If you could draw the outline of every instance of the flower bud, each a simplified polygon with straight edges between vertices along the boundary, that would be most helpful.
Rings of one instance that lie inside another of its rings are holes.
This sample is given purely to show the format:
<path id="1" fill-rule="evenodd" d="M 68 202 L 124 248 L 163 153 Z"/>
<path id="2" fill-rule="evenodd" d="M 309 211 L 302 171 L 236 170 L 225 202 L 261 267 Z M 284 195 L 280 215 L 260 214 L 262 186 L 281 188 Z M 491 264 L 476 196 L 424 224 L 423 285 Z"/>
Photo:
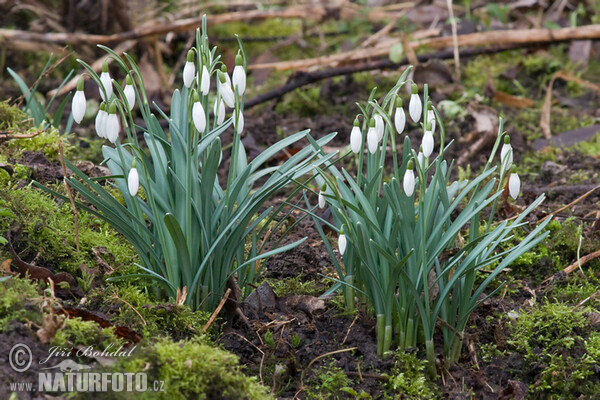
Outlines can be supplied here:
<path id="1" fill-rule="evenodd" d="M 100 88 L 99 91 L 101 97 L 103 101 L 107 101 L 111 98 L 113 93 L 112 82 L 109 72 L 108 66 L 108 62 L 104 61 L 102 68 L 102 72 L 100 78 L 101 83 L 104 88 L 104 91 Z M 105 90 L 106 94 L 106 98 L 104 92 Z"/>
<path id="2" fill-rule="evenodd" d="M 504 137 L 504 143 L 501 149 L 500 157 L 501 159 L 501 163 L 504 167 L 504 171 L 506 172 L 510 170 L 513 160 L 512 148 L 510 144 L 510 138 L 507 133 Z"/>
<path id="3" fill-rule="evenodd" d="M 187 54 L 186 62 L 184 66 L 183 73 L 183 80 L 185 87 L 189 88 L 192 83 L 196 73 L 196 70 L 194 60 L 194 52 L 191 48 Z"/>
<path id="4" fill-rule="evenodd" d="M 375 129 L 377 134 L 378 142 L 382 139 L 384 134 L 385 128 L 384 120 L 380 114 L 376 113 L 374 116 L 375 122 Z"/>
<path id="5" fill-rule="evenodd" d="M 119 136 L 119 121 L 116 112 L 116 105 L 114 102 L 109 105 L 109 113 L 105 120 L 104 129 L 104 135 L 111 143 L 115 143 Z"/>
<path id="6" fill-rule="evenodd" d="M 343 225 L 341 229 L 340 228 L 340 233 L 338 239 L 338 247 L 341 255 L 343 255 L 345 251 L 347 244 L 347 240 L 345 235 Z"/>
<path id="7" fill-rule="evenodd" d="M 415 123 L 419 121 L 422 111 L 422 104 L 418 94 L 418 87 L 414 82 L 412 85 L 412 92 L 411 97 L 409 101 L 409 113 L 412 119 Z"/>
<path id="8" fill-rule="evenodd" d="M 434 111 L 433 111 L 431 102 L 428 103 L 427 120 L 427 124 L 430 124 L 431 122 L 431 132 L 434 132 L 436 127 L 436 120 Z"/>
<path id="9" fill-rule="evenodd" d="M 240 134 L 241 134 L 243 130 L 244 126 L 244 117 L 242 112 L 240 111 L 236 122 L 235 118 L 234 121 L 234 127 L 239 135 Z M 235 112 L 234 115 L 235 117 Z"/>
<path id="10" fill-rule="evenodd" d="M 201 102 L 200 101 L 198 93 L 194 91 L 194 103 L 192 107 L 192 118 L 194 125 L 198 132 L 203 133 L 206 127 L 206 116 Z"/>
<path id="11" fill-rule="evenodd" d="M 213 110 L 217 123 L 217 125 L 221 125 L 224 122 L 225 118 L 226 111 L 225 109 L 225 105 L 222 99 L 216 98 L 215 101 Z"/>
<path id="12" fill-rule="evenodd" d="M 434 141 L 433 134 L 430 128 L 431 128 L 431 124 L 428 123 L 428 129 L 426 129 L 422 140 L 422 144 L 423 153 L 425 157 L 429 157 L 432 154 L 434 146 Z"/>
<path id="13" fill-rule="evenodd" d="M 511 173 L 509 179 L 508 185 L 510 197 L 511 197 L 515 200 L 516 200 L 520 193 L 520 179 L 516 171 L 516 166 L 512 165 Z"/>
<path id="14" fill-rule="evenodd" d="M 84 92 L 84 83 L 83 78 L 79 77 L 77 84 L 77 89 L 73 97 L 71 110 L 74 121 L 79 124 L 83 118 L 85 114 L 86 108 L 86 100 Z"/>
<path id="15" fill-rule="evenodd" d="M 326 193 L 326 188 L 327 188 L 325 183 L 324 182 L 321 186 L 320 191 L 318 197 L 318 205 L 321 209 L 325 207 L 326 203 L 326 198 L 324 195 L 325 191 Z"/>
<path id="16" fill-rule="evenodd" d="M 133 108 L 135 104 L 135 92 L 132 79 L 130 75 L 127 75 L 126 80 L 126 84 L 124 89 L 124 93 L 126 98 L 128 110 L 131 111 Z"/>
<path id="17" fill-rule="evenodd" d="M 404 131 L 406 120 L 405 112 L 404 111 L 402 105 L 402 100 L 399 96 L 396 99 L 396 107 L 394 119 L 394 125 L 396 130 L 398 134 L 400 134 Z"/>
<path id="18" fill-rule="evenodd" d="M 232 75 L 232 81 L 234 90 L 237 90 L 238 95 L 241 96 L 244 94 L 246 87 L 246 74 L 245 70 L 243 66 L 243 60 L 241 54 L 237 54 L 235 61 L 235 66 Z"/>
<path id="19" fill-rule="evenodd" d="M 234 94 L 231 88 L 230 84 L 228 84 L 226 77 L 228 73 L 220 71 L 218 74 L 220 83 L 218 89 L 222 99 L 229 108 L 233 108 L 235 104 Z"/>
<path id="20" fill-rule="evenodd" d="M 204 96 L 208 95 L 210 88 L 210 76 L 207 68 L 206 65 L 203 65 L 202 70 L 200 84 L 200 91 Z"/>
<path id="21" fill-rule="evenodd" d="M 139 175 L 136 166 L 136 161 L 134 158 L 132 165 L 132 167 L 129 173 L 128 178 L 128 189 L 131 196 L 136 196 L 139 189 Z"/>
<path id="22" fill-rule="evenodd" d="M 376 126 L 375 119 L 371 117 L 367 134 L 367 141 L 368 149 L 371 154 L 374 154 L 377 150 L 379 142 Z"/>
<path id="23" fill-rule="evenodd" d="M 407 168 L 404 175 L 403 182 L 403 188 L 405 192 L 405 194 L 409 197 L 413 195 L 415 186 L 415 178 L 413 168 L 413 163 L 411 159 L 407 164 Z"/>
<path id="24" fill-rule="evenodd" d="M 103 102 L 100 105 L 99 110 L 96 116 L 95 121 L 95 128 L 97 135 L 101 138 L 106 138 L 105 134 L 105 130 L 106 120 L 108 116 L 108 114 L 106 111 L 106 104 L 107 103 Z"/>
<path id="25" fill-rule="evenodd" d="M 359 127 L 359 122 L 357 117 L 354 121 L 353 127 L 350 134 L 350 143 L 352 151 L 357 155 L 360 151 L 362 143 L 362 135 L 361 130 Z"/>

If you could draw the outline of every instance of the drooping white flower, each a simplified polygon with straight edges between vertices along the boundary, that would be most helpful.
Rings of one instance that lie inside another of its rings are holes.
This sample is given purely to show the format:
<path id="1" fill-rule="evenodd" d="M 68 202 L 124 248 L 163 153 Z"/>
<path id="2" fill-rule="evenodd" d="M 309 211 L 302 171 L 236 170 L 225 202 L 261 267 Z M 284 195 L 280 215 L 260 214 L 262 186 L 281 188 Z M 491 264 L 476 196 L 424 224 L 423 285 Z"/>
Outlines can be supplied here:
<path id="1" fill-rule="evenodd" d="M 105 138 L 109 140 L 111 143 L 115 143 L 119 136 L 119 121 L 116 112 L 116 104 L 113 102 L 110 106 L 108 115 L 105 120 L 104 129 L 104 134 Z"/>
<path id="2" fill-rule="evenodd" d="M 242 112 L 240 111 L 236 122 L 235 118 L 234 121 L 234 127 L 239 135 L 240 134 L 241 134 L 243 130 L 244 126 L 244 117 Z"/>
<path id="3" fill-rule="evenodd" d="M 326 188 L 327 188 L 325 183 L 324 182 L 321 186 L 320 191 L 318 197 L 318 205 L 321 209 L 325 207 L 326 203 L 326 198 L 324 195 L 325 191 L 326 193 Z"/>
<path id="4" fill-rule="evenodd" d="M 214 114 L 217 122 L 217 125 L 221 125 L 224 122 L 226 113 L 225 106 L 223 100 L 217 97 L 214 104 L 213 111 Z"/>
<path id="5" fill-rule="evenodd" d="M 204 96 L 208 95 L 210 88 L 210 76 L 207 68 L 206 65 L 203 65 L 202 70 L 200 84 L 200 91 Z"/>
<path id="6" fill-rule="evenodd" d="M 377 134 L 377 138 L 378 142 L 382 139 L 384 134 L 385 128 L 384 120 L 380 114 L 376 113 L 374 117 L 375 121 L 375 129 Z"/>
<path id="7" fill-rule="evenodd" d="M 517 173 L 516 172 L 516 166 L 513 166 L 511 172 L 509 179 L 508 185 L 510 197 L 511 197 L 515 200 L 516 200 L 520 193 L 520 179 Z"/>
<path id="8" fill-rule="evenodd" d="M 413 195 L 415 186 L 415 179 L 412 160 L 410 160 L 407 165 L 407 168 L 404 175 L 403 182 L 403 188 L 405 192 L 405 194 L 409 197 Z"/>
<path id="9" fill-rule="evenodd" d="M 419 121 L 422 111 L 422 104 L 418 94 L 418 87 L 414 82 L 412 85 L 412 93 L 409 102 L 409 113 L 412 119 L 415 123 Z"/>
<path id="10" fill-rule="evenodd" d="M 368 130 L 367 135 L 367 141 L 368 149 L 371 154 L 374 154 L 377 150 L 379 144 L 379 140 L 377 132 L 375 125 L 375 120 L 373 117 L 370 121 Z"/>
<path id="11" fill-rule="evenodd" d="M 219 84 L 218 88 L 220 96 L 228 107 L 233 108 L 235 104 L 235 99 L 234 94 L 231 87 L 226 78 L 227 74 L 221 71 L 218 73 L 219 79 Z"/>
<path id="12" fill-rule="evenodd" d="M 341 255 L 343 255 L 345 251 L 347 245 L 347 241 L 346 236 L 345 237 L 343 226 L 340 230 L 340 233 L 338 239 L 338 247 Z"/>
<path id="13" fill-rule="evenodd" d="M 406 118 L 405 113 L 402 106 L 402 99 L 398 96 L 396 99 L 396 106 L 394 118 L 394 126 L 398 134 L 401 134 L 404 130 L 406 122 Z"/>
<path id="14" fill-rule="evenodd" d="M 350 143 L 352 151 L 357 155 L 360 151 L 362 143 L 362 135 L 361 130 L 359 127 L 359 122 L 357 117 L 354 121 L 353 127 L 350 134 Z"/>
<path id="15" fill-rule="evenodd" d="M 237 90 L 238 95 L 241 96 L 244 94 L 246 87 L 246 73 L 243 64 L 243 59 L 241 54 L 237 54 L 235 60 L 235 66 L 232 75 L 232 82 L 234 91 Z"/>
<path id="16" fill-rule="evenodd" d="M 106 138 L 105 133 L 106 118 L 108 117 L 108 113 L 106 111 L 106 105 L 103 101 L 100 105 L 99 110 L 96 116 L 95 121 L 95 128 L 97 135 L 101 138 Z"/>
<path id="17" fill-rule="evenodd" d="M 193 81 L 196 74 L 196 71 L 194 59 L 194 52 L 191 48 L 187 54 L 186 62 L 184 66 L 183 73 L 183 80 L 185 87 L 189 88 Z"/>
<path id="18" fill-rule="evenodd" d="M 426 129 L 423 137 L 421 146 L 422 146 L 424 156 L 429 157 L 433 151 L 434 145 L 434 140 L 432 131 L 430 129 Z M 427 127 L 430 128 L 430 126 Z"/>
<path id="19" fill-rule="evenodd" d="M 86 107 L 86 100 L 84 92 L 84 83 L 83 78 L 80 77 L 77 83 L 77 89 L 73 97 L 71 110 L 74 121 L 79 124 L 85 115 Z"/>
<path id="20" fill-rule="evenodd" d="M 133 108 L 135 104 L 135 92 L 132 79 L 130 75 L 127 75 L 126 80 L 126 84 L 124 89 L 124 93 L 126 98 L 128 110 L 131 111 Z"/>
<path id="21" fill-rule="evenodd" d="M 102 68 L 102 72 L 100 76 L 100 80 L 104 88 L 103 92 L 102 88 L 99 88 L 100 95 L 103 101 L 107 102 L 111 98 L 113 93 L 112 82 L 109 72 L 108 67 L 108 62 L 104 61 Z M 106 98 L 104 92 L 104 90 L 106 93 Z"/>
<path id="22" fill-rule="evenodd" d="M 436 119 L 435 114 L 432 108 L 432 104 L 430 102 L 428 105 L 427 118 L 426 122 L 427 124 L 431 123 L 431 131 L 434 132 L 435 132 L 436 124 Z"/>
<path id="23" fill-rule="evenodd" d="M 206 117 L 204 109 L 200 101 L 198 93 L 194 92 L 194 103 L 192 107 L 192 118 L 194 125 L 198 132 L 203 133 L 206 127 Z"/>
<path id="24" fill-rule="evenodd" d="M 425 156 L 423 153 L 423 148 L 421 144 L 419 152 L 417 156 L 417 161 L 421 169 L 423 169 L 425 165 L 424 163 L 425 161 Z"/>
<path id="25" fill-rule="evenodd" d="M 505 166 L 504 169 L 505 172 L 509 171 L 512 165 L 513 160 L 512 147 L 510 144 L 510 138 L 507 134 L 504 137 L 504 143 L 501 149 L 500 157 L 501 161 L 501 164 Z"/>
<path id="26" fill-rule="evenodd" d="M 139 189 L 139 174 L 136 167 L 136 160 L 134 159 L 132 163 L 132 167 L 129 173 L 128 178 L 128 189 L 131 196 L 136 196 Z"/>

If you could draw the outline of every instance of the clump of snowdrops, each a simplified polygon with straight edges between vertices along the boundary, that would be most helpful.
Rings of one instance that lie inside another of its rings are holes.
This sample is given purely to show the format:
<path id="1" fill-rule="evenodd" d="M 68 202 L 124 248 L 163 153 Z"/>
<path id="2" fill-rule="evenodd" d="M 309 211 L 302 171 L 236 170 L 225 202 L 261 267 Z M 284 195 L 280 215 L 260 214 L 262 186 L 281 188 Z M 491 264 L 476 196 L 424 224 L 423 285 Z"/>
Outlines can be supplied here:
<path id="1" fill-rule="evenodd" d="M 462 346 L 464 331 L 470 314 L 482 301 L 495 292 L 484 292 L 489 284 L 513 261 L 541 241 L 548 234 L 543 230 L 549 219 L 535 227 L 518 245 L 503 252 L 498 245 L 510 239 L 514 231 L 524 229 L 526 223 L 524 219 L 543 199 L 543 194 L 513 219 L 495 223 L 494 217 L 507 185 L 511 199 L 516 199 L 520 191 L 520 181 L 513 160 L 509 138 L 503 131 L 501 120 L 497 138 L 487 163 L 480 175 L 469 181 L 451 181 L 451 166 L 444 160 L 445 142 L 444 126 L 438 112 L 432 104 L 425 84 L 422 101 L 416 84 L 407 79 L 408 68 L 381 101 L 376 101 L 373 92 L 357 117 L 349 137 L 351 151 L 357 162 L 356 174 L 333 166 L 319 170 L 317 182 L 320 186 L 319 207 L 329 206 L 333 217 L 332 224 L 312 214 L 339 233 L 338 244 L 341 263 L 321 230 L 339 277 L 338 287 L 343 288 L 347 310 L 353 310 L 356 297 L 373 311 L 376 317 L 378 354 L 382 356 L 394 346 L 405 349 L 424 344 L 431 373 L 435 374 L 435 332 L 440 329 L 447 362 L 458 360 Z M 401 138 L 408 123 L 404 108 L 406 101 L 402 91 L 410 84 L 411 93 L 408 99 L 408 113 L 412 122 L 420 127 L 422 135 Z M 495 156 L 502 143 L 500 161 Z M 398 151 L 398 141 L 403 141 L 402 152 Z M 392 161 L 391 166 L 385 158 L 390 152 Z M 433 153 L 436 142 L 439 147 L 437 155 Z"/>
<path id="2" fill-rule="evenodd" d="M 87 71 L 87 76 L 97 83 L 103 100 L 95 120 L 95 128 L 99 137 L 108 140 L 111 144 L 103 146 L 103 155 L 111 173 L 110 182 L 119 189 L 124 199 L 123 203 L 113 196 L 110 191 L 78 170 L 72 163 L 66 163 L 74 174 L 67 181 L 87 203 L 78 203 L 79 207 L 105 220 L 131 242 L 138 254 L 140 274 L 154 280 L 159 292 L 175 300 L 183 301 L 194 309 L 214 310 L 224 294 L 228 285 L 238 285 L 244 297 L 249 293 L 265 259 L 298 245 L 302 240 L 279 247 L 279 241 L 269 247 L 270 232 L 276 232 L 285 219 L 277 217 L 283 208 L 263 207 L 276 193 L 320 166 L 329 165 L 332 155 L 321 155 L 321 147 L 332 140 L 334 133 L 317 140 L 309 139 L 311 145 L 303 149 L 278 166 L 264 166 L 271 157 L 285 148 L 310 136 L 307 130 L 294 134 L 272 145 L 248 163 L 241 137 L 244 127 L 244 95 L 246 88 L 246 59 L 241 41 L 231 78 L 215 47 L 210 49 L 204 19 L 202 29 L 196 32 L 196 45 L 188 51 L 183 73 L 183 86 L 173 92 L 170 113 L 149 104 L 142 74 L 131 56 L 125 53 L 123 58 L 107 47 L 101 46 L 125 74 L 124 87 L 111 77 L 106 62 L 99 77 L 84 61 L 78 61 Z M 81 77 L 72 102 L 72 117 L 78 124 L 84 118 L 86 104 Z M 231 158 L 226 181 L 220 182 L 217 172 L 222 160 L 225 146 L 231 147 Z M 233 124 L 233 141 L 224 146 L 219 136 Z M 143 126 L 137 125 L 133 118 L 135 112 L 144 120 Z M 161 128 L 159 117 L 168 123 L 168 131 Z M 288 189 L 292 196 L 300 190 L 300 186 Z M 138 141 L 141 133 L 145 143 Z"/>

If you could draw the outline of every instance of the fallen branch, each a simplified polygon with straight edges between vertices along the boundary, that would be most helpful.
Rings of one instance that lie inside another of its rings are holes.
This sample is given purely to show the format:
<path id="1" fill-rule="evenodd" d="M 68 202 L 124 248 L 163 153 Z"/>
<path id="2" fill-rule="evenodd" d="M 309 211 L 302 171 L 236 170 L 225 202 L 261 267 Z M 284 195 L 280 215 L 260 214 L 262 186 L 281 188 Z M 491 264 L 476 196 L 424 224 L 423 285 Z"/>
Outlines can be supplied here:
<path id="1" fill-rule="evenodd" d="M 582 257 L 561 271 L 557 273 L 543 281 L 541 285 L 544 286 L 552 282 L 556 279 L 562 278 L 563 277 L 578 269 L 583 265 L 588 262 L 600 257 L 600 250 L 598 250 L 583 257 Z"/>

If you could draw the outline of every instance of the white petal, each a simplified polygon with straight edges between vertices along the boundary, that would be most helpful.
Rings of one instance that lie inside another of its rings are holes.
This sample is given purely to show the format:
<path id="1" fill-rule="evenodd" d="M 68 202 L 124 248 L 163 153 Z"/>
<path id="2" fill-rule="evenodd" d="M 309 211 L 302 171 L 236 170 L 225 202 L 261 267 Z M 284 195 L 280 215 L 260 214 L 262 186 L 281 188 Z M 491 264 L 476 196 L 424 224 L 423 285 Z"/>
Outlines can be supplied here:
<path id="1" fill-rule="evenodd" d="M 206 127 L 206 117 L 205 112 L 201 103 L 202 102 L 194 102 L 192 110 L 192 117 L 195 128 L 201 133 L 203 133 Z"/>
<path id="2" fill-rule="evenodd" d="M 347 243 L 347 242 L 345 234 L 340 234 L 338 240 L 338 247 L 341 255 L 343 255 L 345 251 Z"/>
<path id="3" fill-rule="evenodd" d="M 137 193 L 139 189 L 139 175 L 137 169 L 138 168 L 132 168 L 129 173 L 128 180 L 128 189 L 131 196 L 136 196 Z"/>
<path id="4" fill-rule="evenodd" d="M 394 121 L 395 128 L 398 134 L 400 134 L 404 131 L 406 120 L 405 113 L 402 107 L 397 107 L 396 110 L 395 114 Z"/>
<path id="5" fill-rule="evenodd" d="M 356 154 L 360 152 L 361 144 L 362 140 L 362 136 L 360 128 L 357 126 L 353 126 L 350 136 L 350 143 L 352 151 Z"/>
<path id="6" fill-rule="evenodd" d="M 412 119 L 415 123 L 418 122 L 421 116 L 422 108 L 422 104 L 418 94 L 412 94 L 409 103 L 409 113 Z"/>
<path id="7" fill-rule="evenodd" d="M 326 203 L 326 198 L 321 191 L 320 193 L 319 191 L 318 200 L 318 204 L 321 209 L 325 207 Z"/>
<path id="8" fill-rule="evenodd" d="M 133 108 L 135 104 L 135 91 L 133 87 L 133 85 L 126 85 L 124 89 L 124 93 L 128 104 L 128 108 L 130 112 Z"/>
<path id="9" fill-rule="evenodd" d="M 509 193 L 511 197 L 515 200 L 516 200 L 520 192 L 520 179 L 517 173 L 512 173 L 510 174 L 508 187 L 509 185 Z"/>
<path id="10" fill-rule="evenodd" d="M 75 122 L 79 124 L 83 118 L 85 114 L 86 108 L 86 101 L 85 96 L 83 91 L 78 90 L 73 97 L 72 102 L 72 115 Z"/>
<path id="11" fill-rule="evenodd" d="M 226 112 L 224 103 L 222 99 L 220 100 L 215 99 L 214 107 L 213 111 L 217 121 L 217 125 L 221 125 L 224 122 L 225 118 L 225 114 Z"/>
<path id="12" fill-rule="evenodd" d="M 194 78 L 195 74 L 195 66 L 193 62 L 187 61 L 186 62 L 183 71 L 183 79 L 184 85 L 188 88 L 190 87 Z"/>
<path id="13" fill-rule="evenodd" d="M 119 136 L 119 123 L 118 118 L 116 114 L 109 114 L 106 118 L 104 134 L 107 139 L 114 144 Z"/>
<path id="14" fill-rule="evenodd" d="M 378 137 L 378 135 L 375 127 L 369 127 L 369 129 L 367 135 L 367 139 L 368 149 L 371 154 L 374 154 L 377 150 L 379 142 Z"/>
<path id="15" fill-rule="evenodd" d="M 235 65 L 232 76 L 232 81 L 234 89 L 237 89 L 238 93 L 240 96 L 244 94 L 246 87 L 246 74 L 244 69 L 242 65 Z"/>
<path id="16" fill-rule="evenodd" d="M 422 145 L 423 153 L 425 157 L 429 157 L 431 154 L 433 150 L 434 146 L 434 140 L 433 135 L 431 131 L 427 130 L 424 135 L 422 141 Z"/>
<path id="17" fill-rule="evenodd" d="M 100 94 L 103 101 L 106 101 L 112 97 L 113 90 L 112 85 L 112 81 L 110 76 L 108 72 L 102 72 L 100 76 L 100 80 L 106 92 L 106 96 L 107 98 L 104 97 L 104 93 L 100 88 Z"/>
<path id="18" fill-rule="evenodd" d="M 500 156 L 501 160 L 501 164 L 504 164 L 505 160 L 506 156 L 507 158 L 506 165 L 504 171 L 509 171 L 512 165 L 513 159 L 512 148 L 510 144 L 505 143 L 501 149 L 501 154 Z"/>
<path id="19" fill-rule="evenodd" d="M 239 115 L 237 123 L 234 123 L 234 126 L 237 131 L 238 134 L 241 134 L 243 130 L 244 126 L 244 120 L 243 113 L 240 112 Z"/>
<path id="20" fill-rule="evenodd" d="M 412 169 L 407 169 L 404 176 L 403 183 L 403 188 L 407 196 L 412 196 L 414 192 L 415 185 L 415 181 L 414 172 Z"/>
<path id="21" fill-rule="evenodd" d="M 235 104 L 235 100 L 233 91 L 232 90 L 230 85 L 226 83 L 219 84 L 219 91 L 222 98 L 225 103 L 228 107 L 233 108 Z"/>
<path id="22" fill-rule="evenodd" d="M 385 127 L 383 118 L 379 114 L 375 114 L 374 118 L 375 120 L 375 127 L 377 134 L 378 141 L 381 141 L 382 138 L 384 133 Z"/>
<path id="23" fill-rule="evenodd" d="M 97 133 L 97 135 L 101 138 L 105 138 L 104 132 L 105 130 L 106 121 L 107 113 L 103 110 L 99 110 L 96 116 L 95 121 L 95 129 Z"/>
<path id="24" fill-rule="evenodd" d="M 435 115 L 433 111 L 434 110 L 428 110 L 427 117 L 427 124 L 431 123 L 431 132 L 433 132 L 435 131 L 436 123 Z"/>
<path id="25" fill-rule="evenodd" d="M 209 92 L 210 88 L 210 78 L 208 70 L 206 66 L 204 65 L 202 69 L 201 81 L 200 90 L 202 94 L 206 96 Z"/>
<path id="26" fill-rule="evenodd" d="M 423 169 L 425 164 L 424 163 L 425 157 L 423 153 L 424 152 L 419 152 L 417 156 L 417 161 L 421 169 Z"/>

